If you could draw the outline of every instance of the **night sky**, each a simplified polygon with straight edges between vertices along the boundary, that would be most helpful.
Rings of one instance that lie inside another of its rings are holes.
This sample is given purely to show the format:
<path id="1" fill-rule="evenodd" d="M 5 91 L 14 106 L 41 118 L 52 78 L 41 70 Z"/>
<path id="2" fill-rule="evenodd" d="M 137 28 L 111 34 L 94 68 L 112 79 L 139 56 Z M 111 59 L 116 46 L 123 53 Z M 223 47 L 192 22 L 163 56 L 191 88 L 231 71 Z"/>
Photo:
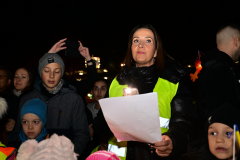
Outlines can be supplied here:
<path id="1" fill-rule="evenodd" d="M 71 40 L 79 40 L 90 49 L 90 53 L 101 58 L 101 63 L 103 67 L 117 67 L 123 59 L 127 48 L 128 35 L 135 26 L 139 24 L 152 24 L 158 31 L 162 39 L 164 48 L 171 56 L 180 61 L 187 59 L 195 59 L 197 55 L 197 51 L 200 50 L 204 52 L 215 47 L 215 35 L 219 27 L 227 23 L 234 23 L 240 25 L 240 1 L 204 0 L 172 1 L 132 1 L 110 0 L 92 0 L 84 1 L 80 0 L 75 2 L 65 1 L 60 1 L 56 3 L 47 1 L 35 2 L 11 2 L 6 1 L 1 7 L 1 53 L 0 64 L 11 64 L 11 68 L 24 65 L 29 66 L 34 66 L 42 55 L 49 50 L 54 43 L 65 37 Z M 84 58 L 77 58 L 65 57 L 65 59 L 69 59 L 73 61 L 72 65 L 77 63 L 84 66 Z M 64 58 L 64 50 L 59 53 Z"/>

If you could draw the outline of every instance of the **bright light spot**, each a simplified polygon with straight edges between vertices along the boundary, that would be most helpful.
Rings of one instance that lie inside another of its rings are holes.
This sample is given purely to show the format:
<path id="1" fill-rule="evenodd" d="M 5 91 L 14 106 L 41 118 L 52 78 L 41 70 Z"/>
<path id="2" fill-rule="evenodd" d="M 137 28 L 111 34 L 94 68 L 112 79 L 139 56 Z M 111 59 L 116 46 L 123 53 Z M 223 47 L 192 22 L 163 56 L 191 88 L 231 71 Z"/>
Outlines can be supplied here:
<path id="1" fill-rule="evenodd" d="M 108 72 L 108 70 L 106 69 L 104 69 L 103 72 Z"/>
<path id="2" fill-rule="evenodd" d="M 125 90 L 127 94 L 130 94 L 131 93 L 131 89 L 130 88 L 126 88 Z"/>
<path id="3" fill-rule="evenodd" d="M 89 97 L 91 98 L 92 96 L 93 95 L 89 93 L 88 96 Z"/>
<path id="4" fill-rule="evenodd" d="M 83 75 L 82 71 L 81 73 L 80 71 L 79 75 Z"/>
<path id="5" fill-rule="evenodd" d="M 104 79 L 108 79 L 108 77 L 104 77 Z"/>
<path id="6" fill-rule="evenodd" d="M 193 66 L 189 65 L 187 67 L 191 68 Z"/>
<path id="7" fill-rule="evenodd" d="M 123 63 L 121 63 L 121 67 L 125 66 L 125 64 Z"/>

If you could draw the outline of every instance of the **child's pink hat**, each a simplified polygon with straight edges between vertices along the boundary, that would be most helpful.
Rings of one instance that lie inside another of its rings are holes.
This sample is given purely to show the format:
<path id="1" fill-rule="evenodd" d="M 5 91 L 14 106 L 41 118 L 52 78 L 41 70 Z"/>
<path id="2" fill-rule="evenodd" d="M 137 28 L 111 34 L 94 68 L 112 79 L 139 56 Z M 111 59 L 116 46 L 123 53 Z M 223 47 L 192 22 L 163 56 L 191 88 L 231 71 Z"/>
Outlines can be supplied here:
<path id="1" fill-rule="evenodd" d="M 86 160 L 120 160 L 120 159 L 115 153 L 108 151 L 98 151 L 96 152 L 95 152 L 89 156 L 88 156 Z"/>

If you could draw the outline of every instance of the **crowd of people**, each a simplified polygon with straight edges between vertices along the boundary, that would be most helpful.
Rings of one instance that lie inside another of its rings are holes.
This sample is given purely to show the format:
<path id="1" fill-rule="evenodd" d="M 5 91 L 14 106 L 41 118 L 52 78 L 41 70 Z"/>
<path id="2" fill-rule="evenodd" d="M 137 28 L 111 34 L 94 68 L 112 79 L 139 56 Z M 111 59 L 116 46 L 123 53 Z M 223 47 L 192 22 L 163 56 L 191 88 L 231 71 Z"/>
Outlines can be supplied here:
<path id="1" fill-rule="evenodd" d="M 51 49 L 40 58 L 36 68 L 19 67 L 14 73 L 5 66 L 0 66 L 0 147 L 0 156 L 5 158 L 14 156 L 18 159 L 45 159 L 56 154 L 56 159 L 99 159 L 104 158 L 127 160 L 144 160 L 167 159 L 171 160 L 214 159 L 237 159 L 239 154 L 238 138 L 234 141 L 234 125 L 240 125 L 240 77 L 239 70 L 235 63 L 240 58 L 240 27 L 232 24 L 221 27 L 216 35 L 216 41 L 217 47 L 201 56 L 202 69 L 197 80 L 197 97 L 193 99 L 193 90 L 187 80 L 188 71 L 164 51 L 160 36 L 152 25 L 137 25 L 129 34 L 128 47 L 124 61 L 125 65 L 109 85 L 105 79 L 99 79 L 95 64 L 90 55 L 89 50 L 79 41 L 79 52 L 87 61 L 87 79 L 80 81 L 69 81 L 64 78 L 65 63 L 58 54 L 59 51 L 66 49 L 65 43 L 66 39 L 62 39 L 53 45 Z M 102 98 L 128 96 L 124 90 L 130 87 L 138 92 L 131 92 L 130 95 L 143 94 L 153 92 L 157 92 L 161 134 L 162 132 L 162 140 L 151 144 L 137 141 L 118 142 L 106 121 L 99 102 Z M 92 93 L 94 102 L 87 104 L 85 97 L 88 92 Z M 124 150 L 124 154 L 118 154 L 118 149 Z M 12 82 L 14 88 L 9 87 Z"/>

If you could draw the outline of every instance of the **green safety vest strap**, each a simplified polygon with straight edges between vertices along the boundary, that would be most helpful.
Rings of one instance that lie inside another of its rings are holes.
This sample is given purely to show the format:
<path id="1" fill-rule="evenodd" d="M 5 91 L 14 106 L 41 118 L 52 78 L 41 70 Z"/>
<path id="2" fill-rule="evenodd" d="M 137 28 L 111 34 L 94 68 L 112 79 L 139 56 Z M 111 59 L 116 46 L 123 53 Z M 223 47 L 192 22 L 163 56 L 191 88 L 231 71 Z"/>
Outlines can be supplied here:
<path id="1" fill-rule="evenodd" d="M 91 154 L 98 151 L 98 148 L 101 146 L 98 146 L 92 150 Z"/>
<path id="2" fill-rule="evenodd" d="M 125 160 L 126 159 L 127 145 L 127 141 L 124 141 L 118 142 L 115 136 L 113 136 L 113 137 L 109 139 L 108 144 L 109 142 L 108 147 L 108 151 L 114 152 L 114 153 L 118 155 L 118 156 L 121 160 Z"/>

